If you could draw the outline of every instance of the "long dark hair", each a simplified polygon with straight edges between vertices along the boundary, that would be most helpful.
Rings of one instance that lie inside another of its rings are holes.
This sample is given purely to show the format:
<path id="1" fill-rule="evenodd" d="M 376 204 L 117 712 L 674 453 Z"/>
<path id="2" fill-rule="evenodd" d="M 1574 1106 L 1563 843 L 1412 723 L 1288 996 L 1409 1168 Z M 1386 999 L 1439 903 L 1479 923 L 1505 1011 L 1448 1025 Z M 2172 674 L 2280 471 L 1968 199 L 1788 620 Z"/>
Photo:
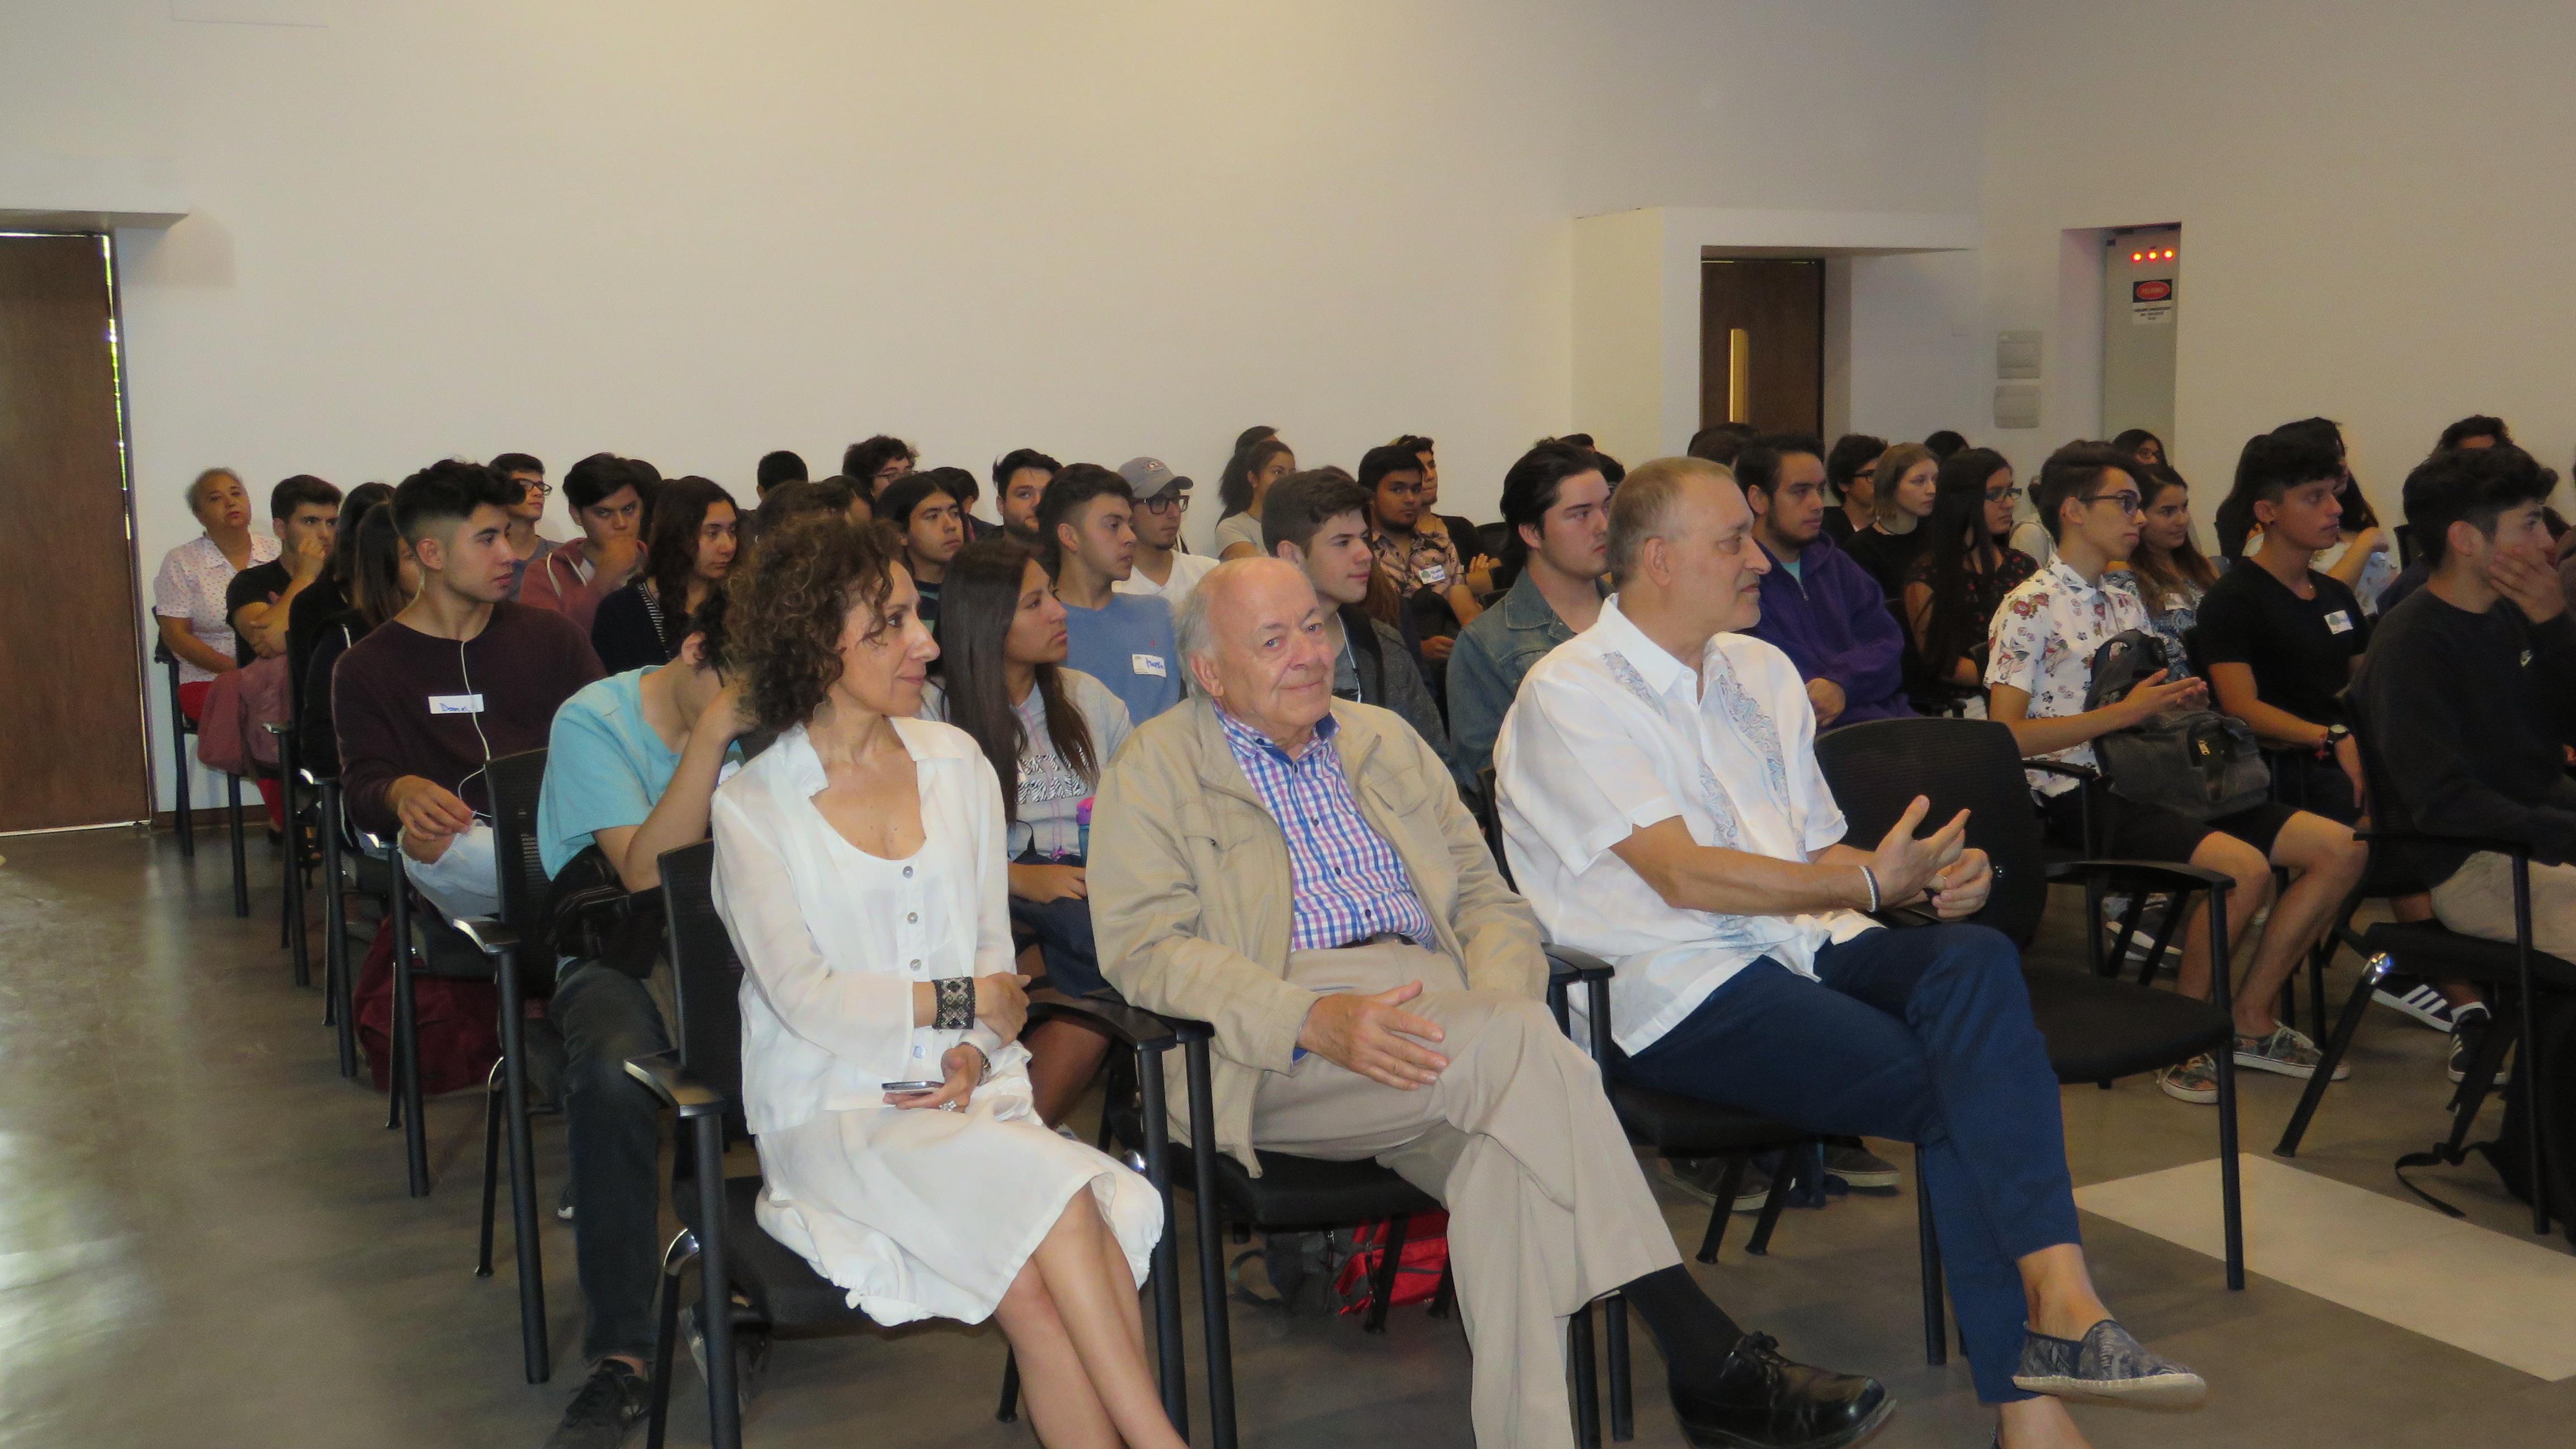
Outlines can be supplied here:
<path id="1" fill-rule="evenodd" d="M 411 601 L 401 582 L 400 567 L 404 546 L 392 504 L 388 501 L 366 508 L 354 533 L 354 585 L 349 591 L 351 605 L 370 630 L 399 614 Z"/>
<path id="2" fill-rule="evenodd" d="M 376 504 L 390 502 L 394 491 L 390 484 L 371 482 L 354 487 L 344 500 L 335 529 L 333 549 L 325 567 L 326 574 L 354 604 L 348 585 L 359 576 L 356 553 L 359 525 Z"/>
<path id="3" fill-rule="evenodd" d="M 1018 820 L 1019 760 L 1029 744 L 1026 730 L 1009 697 L 1005 650 L 1034 551 L 1006 535 L 994 534 L 965 547 L 952 559 L 942 587 L 936 633 L 941 649 L 947 721 L 973 738 L 998 775 L 1008 820 Z M 1061 666 L 1041 663 L 1034 668 L 1047 731 L 1061 760 L 1084 779 L 1096 783 L 1099 763 L 1088 724 L 1065 690 Z"/>
<path id="4" fill-rule="evenodd" d="M 1226 466 L 1220 482 L 1221 519 L 1247 510 L 1252 506 L 1255 491 L 1254 478 L 1275 458 L 1282 454 L 1292 454 L 1288 446 L 1274 436 L 1257 440 L 1238 450 Z"/>
<path id="5" fill-rule="evenodd" d="M 735 509 L 739 529 L 740 510 L 727 490 L 707 478 L 691 475 L 667 482 L 659 491 L 651 511 L 645 576 L 667 619 L 676 627 L 677 618 L 686 612 L 688 580 L 696 560 L 700 529 L 710 508 L 719 502 Z"/>
<path id="6" fill-rule="evenodd" d="M 1992 477 L 2010 466 L 1998 451 L 1971 447 L 1954 453 L 1937 467 L 1935 507 L 1922 526 L 1929 531 L 1927 545 L 1913 567 L 1912 577 L 1929 585 L 1932 606 L 1919 645 L 1923 662 L 1934 678 L 1946 680 L 1956 662 L 1985 639 L 1990 621 L 1982 607 L 1993 600 L 1972 574 L 1991 580 L 2002 562 L 2002 553 L 1985 526 L 1986 489 Z"/>
<path id="7" fill-rule="evenodd" d="M 2129 561 L 2133 573 L 2149 586 L 2146 597 L 2152 609 L 2162 595 L 2169 593 L 2203 593 L 2217 581 L 2217 570 L 2199 548 L 2193 530 L 2188 527 L 2181 545 L 2159 557 L 2156 547 L 2142 540 Z M 2159 495 L 2168 488 L 2188 488 L 2188 482 L 2168 464 L 2151 467 L 2142 483 L 2143 509 L 2151 511 L 2157 504 Z"/>

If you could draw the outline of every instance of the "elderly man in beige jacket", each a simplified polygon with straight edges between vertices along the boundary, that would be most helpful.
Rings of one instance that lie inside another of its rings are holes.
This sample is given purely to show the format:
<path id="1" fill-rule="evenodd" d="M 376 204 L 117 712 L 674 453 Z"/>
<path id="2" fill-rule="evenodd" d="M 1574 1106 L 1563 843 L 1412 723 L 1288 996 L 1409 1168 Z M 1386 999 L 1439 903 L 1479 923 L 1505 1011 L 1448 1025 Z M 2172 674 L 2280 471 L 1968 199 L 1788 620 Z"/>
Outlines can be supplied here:
<path id="1" fill-rule="evenodd" d="M 1446 1203 L 1457 1293 L 1475 1359 L 1471 1411 L 1483 1449 L 1563 1449 L 1575 1442 L 1564 1390 L 1565 1322 L 1579 1306 L 1622 1290 L 1663 1346 L 1676 1410 L 1693 1445 L 1831 1447 L 1870 1433 L 1892 1406 L 1878 1383 L 1801 1366 L 1780 1356 L 1768 1336 L 1743 1334 L 1690 1278 L 1589 1061 L 1558 1029 L 1542 1001 L 1546 967 L 1531 909 L 1505 885 L 1437 754 L 1395 714 L 1332 697 L 1333 659 L 1315 595 L 1303 572 L 1279 560 L 1242 559 L 1212 570 L 1182 611 L 1179 640 L 1194 698 L 1137 728 L 1102 778 L 1094 816 L 1089 892 L 1103 972 L 1133 1004 L 1215 1026 L 1214 1145 L 1259 1172 L 1253 1148 L 1382 1163 Z"/>

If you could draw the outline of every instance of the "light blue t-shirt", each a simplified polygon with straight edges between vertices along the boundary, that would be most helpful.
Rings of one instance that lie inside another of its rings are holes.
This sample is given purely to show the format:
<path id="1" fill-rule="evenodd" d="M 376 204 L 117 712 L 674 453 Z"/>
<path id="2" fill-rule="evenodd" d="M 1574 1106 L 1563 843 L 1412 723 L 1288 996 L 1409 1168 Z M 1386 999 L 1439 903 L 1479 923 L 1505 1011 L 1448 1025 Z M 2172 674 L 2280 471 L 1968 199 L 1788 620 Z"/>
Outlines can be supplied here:
<path id="1" fill-rule="evenodd" d="M 1179 701 L 1181 694 L 1181 671 L 1171 610 L 1163 598 L 1113 593 L 1107 606 L 1098 610 L 1067 605 L 1068 666 L 1093 676 L 1126 704 L 1132 724 L 1139 726 Z"/>
<path id="2" fill-rule="evenodd" d="M 640 682 L 661 665 L 608 676 L 581 689 L 561 706 L 553 719 L 538 815 L 538 835 L 542 863 L 550 879 L 589 845 L 600 829 L 641 826 L 674 776 L 680 756 L 666 746 L 643 715 Z"/>

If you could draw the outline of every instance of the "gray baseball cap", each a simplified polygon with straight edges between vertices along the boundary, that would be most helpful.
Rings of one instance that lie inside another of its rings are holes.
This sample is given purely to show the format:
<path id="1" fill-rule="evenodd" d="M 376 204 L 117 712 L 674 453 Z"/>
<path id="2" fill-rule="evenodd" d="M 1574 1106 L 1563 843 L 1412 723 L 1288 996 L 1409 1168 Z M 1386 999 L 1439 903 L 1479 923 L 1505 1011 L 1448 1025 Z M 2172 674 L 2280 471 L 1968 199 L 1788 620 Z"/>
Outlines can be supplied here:
<path id="1" fill-rule="evenodd" d="M 1190 490 L 1195 484 L 1189 477 L 1174 474 L 1162 460 L 1150 457 L 1137 457 L 1122 465 L 1118 471 L 1139 501 L 1161 496 L 1169 490 Z"/>

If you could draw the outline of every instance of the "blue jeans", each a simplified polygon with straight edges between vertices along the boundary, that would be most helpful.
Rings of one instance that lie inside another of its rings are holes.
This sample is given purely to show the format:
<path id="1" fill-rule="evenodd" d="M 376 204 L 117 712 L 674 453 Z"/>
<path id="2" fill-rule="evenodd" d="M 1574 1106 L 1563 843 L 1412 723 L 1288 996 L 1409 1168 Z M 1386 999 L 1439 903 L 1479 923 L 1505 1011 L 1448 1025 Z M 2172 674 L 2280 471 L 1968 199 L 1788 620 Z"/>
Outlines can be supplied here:
<path id="1" fill-rule="evenodd" d="M 1007 903 L 1013 924 L 1028 931 L 1040 946 L 1047 984 L 1067 996 L 1084 997 L 1108 987 L 1099 965 L 1088 899 L 1070 896 L 1042 904 L 1012 896 Z M 1086 858 L 1077 854 L 1048 858 L 1031 849 L 1013 863 L 1083 866 Z"/>
<path id="2" fill-rule="evenodd" d="M 633 1355 L 650 1364 L 655 1340 L 654 1301 L 660 1279 L 659 1168 L 660 1100 L 624 1072 L 625 1060 L 669 1050 L 670 1043 L 660 1011 L 641 980 L 600 962 L 583 962 L 566 973 L 549 1004 L 549 1016 L 565 1040 L 566 1062 L 562 1099 L 575 1210 L 576 1274 L 588 1308 L 583 1354 L 591 1362 L 613 1354 Z"/>
<path id="3" fill-rule="evenodd" d="M 1648 1049 L 1613 1066 L 1624 1078 L 1655 1089 L 1722 1102 L 1823 1134 L 1881 1136 L 1921 1145 L 1921 1189 L 1929 1194 L 1949 1290 L 1981 1402 L 2002 1403 L 2031 1397 L 2011 1385 L 2024 1334 L 2027 1304 L 2016 1261 L 2041 1249 L 2080 1241 L 2065 1153 L 2058 1087 L 2031 1012 L 2016 950 L 2003 935 L 1981 926 L 1946 925 L 1871 932 L 1818 952 L 1814 982 L 1765 957 L 1742 970 Z"/>

